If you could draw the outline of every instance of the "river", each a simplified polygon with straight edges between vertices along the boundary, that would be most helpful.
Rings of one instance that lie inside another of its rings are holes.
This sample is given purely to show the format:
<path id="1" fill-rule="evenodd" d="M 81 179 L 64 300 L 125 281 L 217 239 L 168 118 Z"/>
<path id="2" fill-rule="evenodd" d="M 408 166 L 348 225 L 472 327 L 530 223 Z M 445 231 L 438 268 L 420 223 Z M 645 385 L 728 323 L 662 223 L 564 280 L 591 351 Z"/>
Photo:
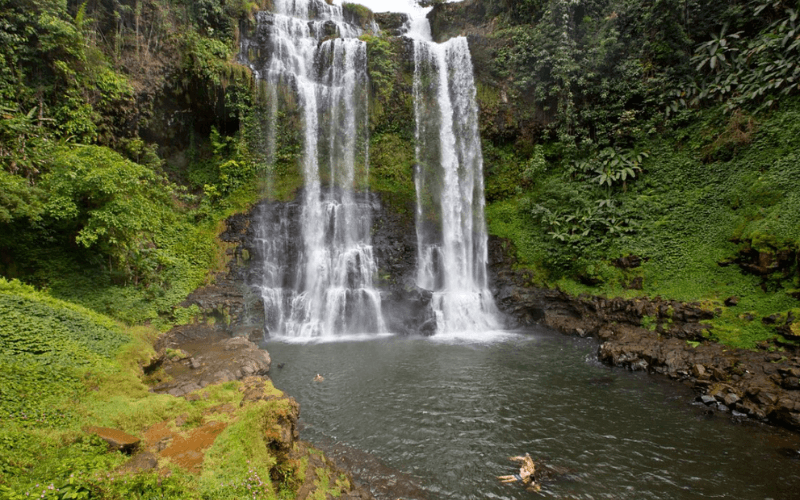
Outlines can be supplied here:
<path id="1" fill-rule="evenodd" d="M 790 433 L 753 423 L 735 423 L 722 414 L 708 415 L 705 408 L 692 403 L 691 391 L 658 377 L 605 367 L 596 360 L 596 341 L 563 336 L 542 328 L 520 332 L 489 332 L 481 334 L 449 334 L 424 337 L 377 336 L 268 341 L 265 346 L 274 360 L 271 375 L 276 386 L 294 396 L 301 404 L 301 436 L 343 460 L 361 481 L 368 483 L 379 498 L 478 499 L 568 498 L 573 499 L 800 499 L 800 438 Z M 517 472 L 507 457 L 528 452 L 547 475 L 538 494 L 517 485 L 501 485 L 495 476 Z M 318 372 L 325 380 L 313 381 Z"/>

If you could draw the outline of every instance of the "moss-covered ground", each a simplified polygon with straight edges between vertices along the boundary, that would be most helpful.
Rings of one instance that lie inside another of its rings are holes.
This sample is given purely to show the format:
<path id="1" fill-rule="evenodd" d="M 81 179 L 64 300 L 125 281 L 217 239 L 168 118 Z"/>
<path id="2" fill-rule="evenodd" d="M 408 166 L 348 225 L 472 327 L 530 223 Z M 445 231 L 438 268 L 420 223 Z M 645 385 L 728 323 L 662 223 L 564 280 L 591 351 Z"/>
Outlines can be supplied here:
<path id="1" fill-rule="evenodd" d="M 284 469 L 277 482 L 270 475 L 279 460 L 269 445 L 272 439 L 280 439 L 281 423 L 289 420 L 292 410 L 290 402 L 266 380 L 264 391 L 266 398 L 243 405 L 242 382 L 231 382 L 207 387 L 190 399 L 151 393 L 142 369 L 155 355 L 152 345 L 159 332 L 151 327 L 128 327 L 90 309 L 54 298 L 19 282 L 0 279 L 0 311 L 4 319 L 0 327 L 0 499 L 45 498 L 59 499 L 82 498 L 124 499 L 139 498 L 189 499 L 294 498 L 306 474 L 301 465 L 303 455 L 311 452 L 303 445 L 298 448 L 299 457 L 283 464 Z M 88 426 L 111 427 L 142 438 L 151 426 L 164 422 L 176 432 L 184 434 L 204 421 L 223 421 L 226 427 L 206 450 L 200 474 L 168 459 L 159 459 L 159 470 L 130 474 L 117 469 L 131 458 L 121 452 L 111 451 L 103 440 L 82 430 Z M 321 483 L 312 488 L 314 495 L 339 494 L 347 484 L 327 479 L 336 474 L 322 461 L 311 470 Z M 228 407 L 227 412 L 207 413 L 213 407 Z"/>

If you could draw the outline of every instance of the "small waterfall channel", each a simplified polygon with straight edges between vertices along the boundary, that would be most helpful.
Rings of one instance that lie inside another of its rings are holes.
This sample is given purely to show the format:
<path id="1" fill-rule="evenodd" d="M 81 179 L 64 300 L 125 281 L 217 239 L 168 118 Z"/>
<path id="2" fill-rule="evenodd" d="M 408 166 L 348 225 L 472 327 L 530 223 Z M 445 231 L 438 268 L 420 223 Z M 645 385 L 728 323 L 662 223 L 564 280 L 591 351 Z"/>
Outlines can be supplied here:
<path id="1" fill-rule="evenodd" d="M 379 333 L 386 330 L 381 311 L 381 299 L 372 282 L 377 270 L 370 240 L 371 208 L 369 196 L 356 194 L 357 189 L 366 185 L 368 173 L 368 80 L 366 66 L 366 44 L 358 39 L 363 31 L 345 21 L 341 6 L 318 0 L 274 0 L 274 11 L 258 13 L 258 35 L 256 51 L 269 50 L 269 56 L 261 66 L 250 64 L 259 79 L 266 81 L 269 95 L 271 123 L 267 132 L 267 143 L 274 157 L 278 89 L 289 89 L 302 112 L 303 131 L 302 172 L 304 182 L 299 231 L 291 231 L 289 212 L 298 208 L 269 206 L 262 212 L 258 235 L 264 268 L 262 290 L 269 335 L 300 337 L 334 336 L 346 333 Z M 247 54 L 253 47 L 242 46 L 242 53 Z"/>
<path id="2" fill-rule="evenodd" d="M 487 284 L 487 237 L 484 209 L 483 163 L 478 125 L 478 111 L 471 59 L 466 37 L 455 37 L 440 45 L 432 41 L 428 19 L 411 20 L 408 36 L 414 40 L 415 71 L 414 76 L 414 95 L 416 122 L 416 147 L 417 169 L 415 175 L 417 198 L 418 287 L 433 291 L 432 305 L 436 319 L 438 332 L 481 331 L 500 329 L 497 310 Z"/>

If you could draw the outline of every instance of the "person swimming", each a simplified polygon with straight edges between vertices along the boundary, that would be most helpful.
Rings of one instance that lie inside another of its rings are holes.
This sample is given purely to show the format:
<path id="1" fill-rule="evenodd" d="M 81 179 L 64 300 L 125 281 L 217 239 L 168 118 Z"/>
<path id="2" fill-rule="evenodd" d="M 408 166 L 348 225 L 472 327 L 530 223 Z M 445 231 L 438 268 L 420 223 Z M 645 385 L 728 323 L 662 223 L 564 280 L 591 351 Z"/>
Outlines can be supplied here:
<path id="1" fill-rule="evenodd" d="M 521 462 L 520 470 L 519 473 L 510 475 L 498 476 L 499 480 L 504 483 L 521 482 L 538 491 L 539 487 L 535 480 L 535 465 L 532 459 L 528 453 L 522 456 L 509 457 L 509 460 Z"/>

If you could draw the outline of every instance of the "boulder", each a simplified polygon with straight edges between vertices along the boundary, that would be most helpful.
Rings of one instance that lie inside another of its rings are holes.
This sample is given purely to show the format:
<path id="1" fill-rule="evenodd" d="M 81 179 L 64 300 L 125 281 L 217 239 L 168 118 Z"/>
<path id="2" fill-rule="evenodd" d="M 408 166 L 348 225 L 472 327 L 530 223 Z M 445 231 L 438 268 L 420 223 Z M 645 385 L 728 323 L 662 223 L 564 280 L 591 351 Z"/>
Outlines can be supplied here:
<path id="1" fill-rule="evenodd" d="M 140 443 L 140 439 L 134 436 L 117 429 L 102 427 L 89 426 L 84 428 L 84 432 L 97 435 L 107 443 L 110 449 L 129 454 L 136 450 Z"/>
<path id="2" fill-rule="evenodd" d="M 734 393 L 728 393 L 728 394 L 724 396 L 723 400 L 726 406 L 732 406 L 738 402 L 739 400 L 740 402 L 740 397 Z"/>
<path id="3" fill-rule="evenodd" d="M 391 36 L 400 36 L 405 33 L 409 19 L 407 14 L 403 13 L 382 12 L 382 13 L 374 13 L 374 20 L 382 31 L 387 33 Z"/>
<path id="4" fill-rule="evenodd" d="M 701 397 L 700 395 L 700 400 L 703 404 L 708 405 L 714 404 L 716 403 L 716 399 L 712 396 L 708 395 L 702 395 Z"/>
<path id="5" fill-rule="evenodd" d="M 133 456 L 129 461 L 118 468 L 116 471 L 127 474 L 135 474 L 141 472 L 155 469 L 158 465 L 158 458 L 153 452 L 141 452 Z"/>
<path id="6" fill-rule="evenodd" d="M 692 368 L 692 373 L 697 377 L 703 377 L 707 374 L 706 373 L 705 367 L 701 364 L 695 364 Z"/>
<path id="7" fill-rule="evenodd" d="M 265 333 L 263 325 L 238 325 L 231 328 L 231 335 L 234 337 L 242 337 L 254 343 L 258 343 L 264 340 L 265 336 Z"/>
<path id="8" fill-rule="evenodd" d="M 727 298 L 724 302 L 725 306 L 732 307 L 738 305 L 739 302 L 739 298 L 735 296 L 732 296 Z"/>

